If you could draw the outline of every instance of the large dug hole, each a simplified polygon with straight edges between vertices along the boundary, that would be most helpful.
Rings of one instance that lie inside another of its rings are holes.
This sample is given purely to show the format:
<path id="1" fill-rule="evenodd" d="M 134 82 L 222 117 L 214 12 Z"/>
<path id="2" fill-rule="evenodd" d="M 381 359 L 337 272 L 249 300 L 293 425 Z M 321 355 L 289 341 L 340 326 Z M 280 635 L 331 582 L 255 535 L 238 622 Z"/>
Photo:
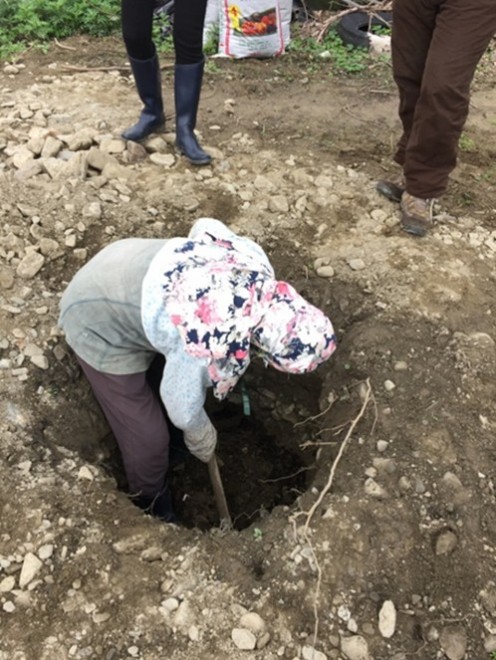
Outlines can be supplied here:
<path id="1" fill-rule="evenodd" d="M 276 506 L 290 505 L 308 488 L 314 474 L 315 452 L 301 445 L 315 438 L 316 427 L 311 418 L 319 412 L 318 403 L 321 386 L 319 378 L 314 375 L 289 377 L 252 363 L 249 373 L 244 377 L 243 386 L 238 386 L 225 402 L 217 402 L 212 397 L 207 400 L 206 409 L 218 432 L 218 441 L 216 453 L 226 497 L 234 528 L 244 529 L 266 515 Z M 219 517 L 207 466 L 181 449 L 172 453 L 169 477 L 176 512 L 180 524 L 205 530 L 219 525 Z M 119 488 L 125 490 L 126 484 L 115 441 L 107 435 L 104 450 L 108 457 L 104 464 L 117 481 Z"/>

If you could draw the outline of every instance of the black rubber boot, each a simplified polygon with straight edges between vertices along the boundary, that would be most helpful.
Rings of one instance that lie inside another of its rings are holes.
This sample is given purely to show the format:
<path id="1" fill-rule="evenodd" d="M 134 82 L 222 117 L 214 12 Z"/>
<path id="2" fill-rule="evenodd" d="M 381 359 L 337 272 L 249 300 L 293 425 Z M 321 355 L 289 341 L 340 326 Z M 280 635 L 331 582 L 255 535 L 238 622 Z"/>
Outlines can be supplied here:
<path id="1" fill-rule="evenodd" d="M 195 64 L 183 64 L 175 66 L 175 79 L 174 83 L 176 118 L 176 147 L 192 164 L 200 166 L 209 164 L 212 159 L 200 146 L 194 133 L 200 96 L 204 66 L 204 59 L 200 62 Z"/>
<path id="2" fill-rule="evenodd" d="M 177 523 L 177 518 L 174 511 L 171 493 L 168 483 L 167 482 L 161 492 L 154 497 L 137 496 L 132 498 L 132 502 L 146 513 L 166 522 Z"/>
<path id="3" fill-rule="evenodd" d="M 144 105 L 143 109 L 137 123 L 127 129 L 122 133 L 122 137 L 127 140 L 138 142 L 144 139 L 153 133 L 163 131 L 165 127 L 165 117 L 163 109 L 163 105 L 161 85 L 161 76 L 159 62 L 156 53 L 153 57 L 147 60 L 139 60 L 129 57 L 131 67 L 139 96 Z"/>

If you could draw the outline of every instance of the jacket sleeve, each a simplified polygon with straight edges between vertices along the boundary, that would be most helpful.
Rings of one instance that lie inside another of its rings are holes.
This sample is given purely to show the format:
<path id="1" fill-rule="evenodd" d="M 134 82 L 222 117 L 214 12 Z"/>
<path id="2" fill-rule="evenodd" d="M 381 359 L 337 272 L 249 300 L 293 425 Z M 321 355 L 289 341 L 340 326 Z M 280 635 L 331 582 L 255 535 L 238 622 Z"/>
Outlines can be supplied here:
<path id="1" fill-rule="evenodd" d="M 217 437 L 216 431 L 204 409 L 207 389 L 211 384 L 204 361 L 188 355 L 185 351 L 172 351 L 167 356 L 160 388 L 160 394 L 168 415 L 173 424 L 184 432 L 185 443 L 192 454 L 204 462 L 208 462 L 215 449 Z"/>

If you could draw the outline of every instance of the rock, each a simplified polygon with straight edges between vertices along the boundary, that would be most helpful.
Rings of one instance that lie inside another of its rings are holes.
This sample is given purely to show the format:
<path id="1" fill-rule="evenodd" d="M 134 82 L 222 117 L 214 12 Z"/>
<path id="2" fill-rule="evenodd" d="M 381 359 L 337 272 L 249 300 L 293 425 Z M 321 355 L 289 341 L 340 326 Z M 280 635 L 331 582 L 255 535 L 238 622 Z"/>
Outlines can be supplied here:
<path id="1" fill-rule="evenodd" d="M 317 650 L 313 646 L 307 645 L 302 648 L 302 656 L 303 660 L 327 660 L 327 656 L 323 653 Z"/>
<path id="2" fill-rule="evenodd" d="M 92 481 L 94 480 L 94 476 L 92 472 L 88 466 L 82 466 L 79 471 L 78 474 L 78 479 L 83 479 L 87 480 Z"/>
<path id="3" fill-rule="evenodd" d="M 231 633 L 231 637 L 236 647 L 241 650 L 253 650 L 256 648 L 256 644 L 257 640 L 254 634 L 250 630 L 243 628 L 234 628 Z"/>
<path id="4" fill-rule="evenodd" d="M 11 591 L 15 586 L 15 580 L 14 576 L 7 576 L 0 581 L 0 593 L 5 593 Z"/>
<path id="5" fill-rule="evenodd" d="M 183 600 L 180 604 L 174 615 L 174 625 L 180 628 L 186 629 L 194 624 L 193 618 L 194 620 L 193 612 L 190 604 L 187 600 Z"/>
<path id="6" fill-rule="evenodd" d="M 169 168 L 175 164 L 175 157 L 171 154 L 165 154 L 156 152 L 150 155 L 150 161 L 156 165 L 157 165 Z"/>
<path id="7" fill-rule="evenodd" d="M 367 641 L 359 635 L 348 637 L 343 637 L 341 641 L 341 649 L 343 653 L 348 660 L 370 660 L 370 658 Z"/>
<path id="8" fill-rule="evenodd" d="M 0 289 L 9 289 L 13 287 L 14 281 L 14 276 L 10 268 L 5 267 L 0 265 Z"/>
<path id="9" fill-rule="evenodd" d="M 193 625 L 188 629 L 188 636 L 191 641 L 195 642 L 199 641 L 200 637 L 200 632 L 197 626 Z"/>
<path id="10" fill-rule="evenodd" d="M 325 266 L 321 266 L 316 269 L 316 272 L 319 277 L 327 278 L 331 278 L 334 277 L 335 273 L 334 269 L 332 266 L 326 265 Z"/>
<path id="11" fill-rule="evenodd" d="M 48 358 L 44 355 L 34 355 L 30 357 L 30 359 L 31 363 L 37 367 L 43 370 L 44 370 L 48 369 L 49 365 L 49 363 Z"/>
<path id="12" fill-rule="evenodd" d="M 83 217 L 92 218 L 96 220 L 100 219 L 102 215 L 102 208 L 100 202 L 96 201 L 88 204 L 83 207 L 82 212 Z"/>
<path id="13" fill-rule="evenodd" d="M 11 601 L 6 601 L 5 603 L 4 601 L 2 608 L 6 613 L 10 613 L 14 612 L 16 608 L 14 603 Z"/>
<path id="14" fill-rule="evenodd" d="M 253 612 L 249 612 L 242 616 L 239 623 L 241 628 L 245 628 L 251 631 L 253 634 L 258 635 L 265 631 L 265 622 L 257 613 Z"/>
<path id="15" fill-rule="evenodd" d="M 449 530 L 444 530 L 438 534 L 435 544 L 435 553 L 437 556 L 451 554 L 454 550 L 458 543 L 458 539 L 456 535 L 453 531 Z"/>
<path id="16" fill-rule="evenodd" d="M 367 267 L 365 263 L 362 259 L 356 258 L 355 259 L 351 259 L 347 260 L 348 266 L 354 271 L 359 271 L 363 270 Z"/>
<path id="17" fill-rule="evenodd" d="M 384 499 L 388 497 L 388 493 L 385 488 L 384 488 L 373 479 L 371 478 L 367 478 L 364 486 L 366 494 L 372 497 L 379 499 Z"/>
<path id="18" fill-rule="evenodd" d="M 440 634 L 439 641 L 442 649 L 449 660 L 462 660 L 465 655 L 467 647 L 467 635 L 465 629 L 460 625 L 454 625 L 443 628 Z"/>
<path id="19" fill-rule="evenodd" d="M 53 544 L 44 544 L 38 548 L 38 557 L 43 561 L 49 559 L 53 554 L 54 548 Z"/>
<path id="20" fill-rule="evenodd" d="M 21 261 L 18 266 L 16 270 L 17 274 L 21 277 L 25 279 L 31 279 L 40 271 L 44 264 L 45 259 L 44 256 L 39 253 L 33 251 L 25 256 Z"/>
<path id="21" fill-rule="evenodd" d="M 381 634 L 384 638 L 389 638 L 393 636 L 396 626 L 396 609 L 394 603 L 390 600 L 385 600 L 380 610 L 378 620 L 378 627 Z"/>
<path id="22" fill-rule="evenodd" d="M 25 556 L 23 563 L 19 580 L 19 587 L 22 589 L 28 585 L 34 578 L 38 573 L 43 565 L 41 561 L 32 553 L 28 552 Z"/>
<path id="23" fill-rule="evenodd" d="M 63 145 L 61 141 L 49 135 L 46 139 L 41 152 L 41 156 L 44 158 L 49 158 L 57 156 L 61 149 Z"/>
<path id="24" fill-rule="evenodd" d="M 270 641 L 271 637 L 270 633 L 268 632 L 264 632 L 258 637 L 256 647 L 257 649 L 261 649 L 265 648 Z"/>
<path id="25" fill-rule="evenodd" d="M 492 634 L 485 638 L 484 643 L 484 647 L 485 651 L 489 654 L 495 651 L 496 651 L 496 634 Z"/>
<path id="26" fill-rule="evenodd" d="M 179 605 L 179 601 L 175 598 L 168 598 L 163 601 L 162 600 L 161 606 L 169 613 L 174 611 L 178 609 Z"/>
<path id="27" fill-rule="evenodd" d="M 386 380 L 384 383 L 384 387 L 386 391 L 390 392 L 394 390 L 396 387 L 395 383 L 394 382 L 390 380 Z"/>
<path id="28" fill-rule="evenodd" d="M 283 195 L 278 195 L 270 197 L 269 202 L 269 210 L 274 213 L 288 213 L 289 209 L 289 204 L 287 198 Z"/>

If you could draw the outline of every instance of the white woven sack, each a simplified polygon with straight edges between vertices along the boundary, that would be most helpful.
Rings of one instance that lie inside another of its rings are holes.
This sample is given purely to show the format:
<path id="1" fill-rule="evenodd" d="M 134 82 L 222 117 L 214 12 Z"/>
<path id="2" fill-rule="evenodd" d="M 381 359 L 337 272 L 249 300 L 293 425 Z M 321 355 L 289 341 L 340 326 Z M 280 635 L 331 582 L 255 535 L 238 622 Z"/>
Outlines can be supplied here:
<path id="1" fill-rule="evenodd" d="M 219 46 L 219 54 L 235 58 L 258 57 L 272 57 L 284 53 L 284 41 L 279 0 L 221 0 Z"/>

